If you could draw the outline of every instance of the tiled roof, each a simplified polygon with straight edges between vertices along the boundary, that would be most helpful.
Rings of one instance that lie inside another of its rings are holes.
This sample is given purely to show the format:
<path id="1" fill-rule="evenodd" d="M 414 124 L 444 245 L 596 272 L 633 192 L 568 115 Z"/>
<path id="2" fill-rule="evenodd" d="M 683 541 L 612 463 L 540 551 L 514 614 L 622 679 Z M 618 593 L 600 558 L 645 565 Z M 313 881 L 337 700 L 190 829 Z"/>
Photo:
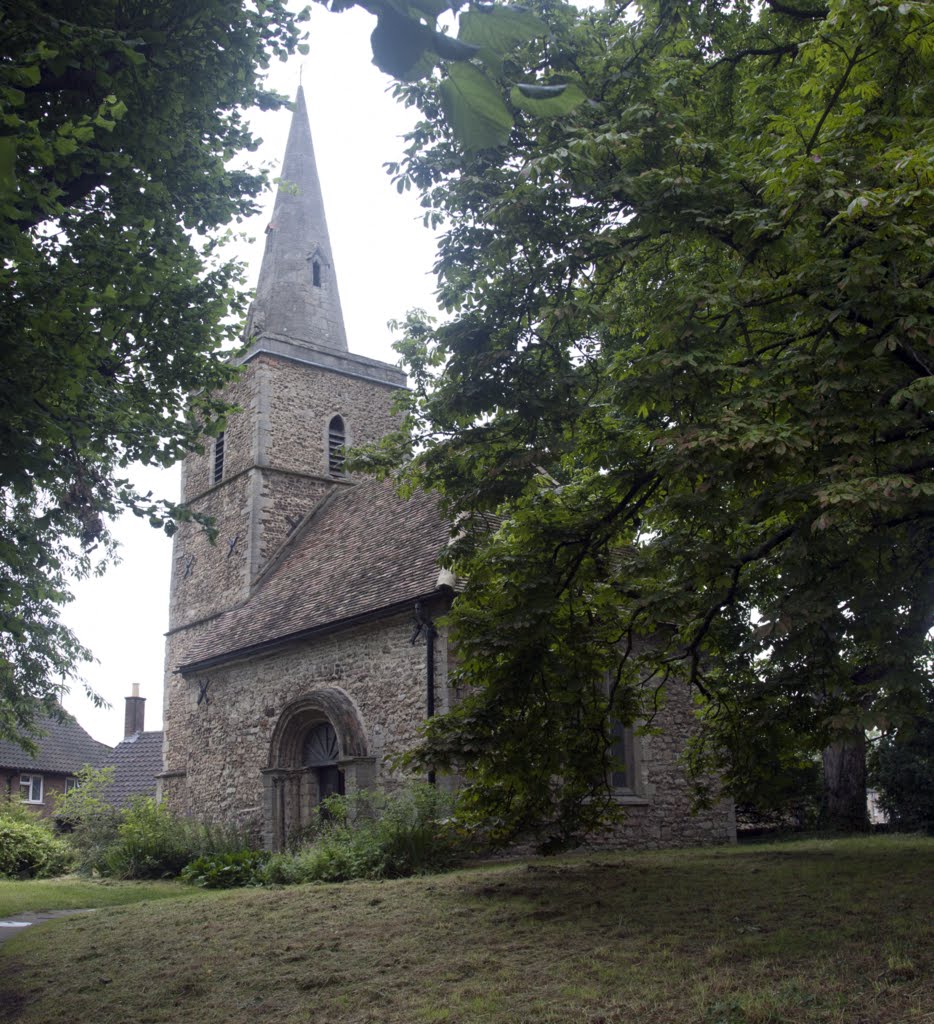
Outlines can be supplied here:
<path id="1" fill-rule="evenodd" d="M 390 483 L 371 480 L 335 490 L 325 498 L 260 582 L 254 595 L 243 605 L 220 616 L 206 628 L 200 642 L 188 657 L 187 667 L 342 622 L 433 593 L 437 588 L 439 554 L 449 539 L 449 527 L 440 515 L 436 496 L 420 491 L 407 500 L 399 497 Z"/>
<path id="2" fill-rule="evenodd" d="M 72 774 L 86 764 L 100 768 L 112 752 L 112 748 L 93 739 L 72 716 L 67 716 L 65 720 L 60 722 L 52 718 L 44 718 L 39 727 L 47 734 L 37 740 L 38 752 L 35 758 L 31 757 L 18 745 L 10 741 L 0 740 L 0 767 L 23 771 L 48 772 Z"/>
<path id="3" fill-rule="evenodd" d="M 107 789 L 104 795 L 107 802 L 118 808 L 124 806 L 131 797 L 138 795 L 156 797 L 156 777 L 162 770 L 163 731 L 151 731 L 139 733 L 123 740 L 113 749 L 106 764 L 115 768 L 114 781 Z"/>

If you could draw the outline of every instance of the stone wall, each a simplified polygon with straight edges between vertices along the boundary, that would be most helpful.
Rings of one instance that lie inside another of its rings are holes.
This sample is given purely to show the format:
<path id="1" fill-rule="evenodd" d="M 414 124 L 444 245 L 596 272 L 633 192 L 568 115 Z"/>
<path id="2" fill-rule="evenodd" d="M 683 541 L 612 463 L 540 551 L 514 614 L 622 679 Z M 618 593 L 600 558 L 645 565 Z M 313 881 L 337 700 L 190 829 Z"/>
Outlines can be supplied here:
<path id="1" fill-rule="evenodd" d="M 259 659 L 224 666 L 187 679 L 177 675 L 171 677 L 166 765 L 168 776 L 163 782 L 163 793 L 175 811 L 221 819 L 251 819 L 260 817 L 262 796 L 261 770 L 269 765 L 272 734 L 285 707 L 314 690 L 333 688 L 345 694 L 356 710 L 365 733 L 368 755 L 375 758 L 377 784 L 390 789 L 402 780 L 387 761 L 413 746 L 426 709 L 424 643 L 411 644 L 412 615 L 401 615 L 391 619 L 362 626 Z M 207 681 L 209 700 L 198 705 L 199 691 Z"/>
<path id="2" fill-rule="evenodd" d="M 398 417 L 391 412 L 392 399 L 397 389 L 381 383 L 331 371 L 317 369 L 263 355 L 249 365 L 262 365 L 264 386 L 275 400 L 268 402 L 264 464 L 282 470 L 318 474 L 328 478 L 328 427 L 334 415 L 341 415 L 345 425 L 347 446 L 376 442 L 398 425 Z"/>
<path id="3" fill-rule="evenodd" d="M 411 645 L 412 616 L 401 615 L 299 645 L 271 655 L 200 673 L 189 679 L 173 676 L 166 767 L 163 790 L 173 809 L 198 816 L 261 824 L 263 817 L 263 769 L 270 767 L 270 744 L 284 708 L 313 691 L 337 691 L 352 703 L 366 738 L 366 755 L 373 760 L 375 784 L 392 789 L 404 779 L 388 762 L 415 744 L 426 710 L 424 641 Z M 707 811 L 692 815 L 690 785 L 678 760 L 692 725 L 691 698 L 685 687 L 674 685 L 655 722 L 662 734 L 635 738 L 635 795 L 620 795 L 627 814 L 626 822 L 609 834 L 594 838 L 595 844 L 642 848 L 658 848 L 735 841 L 735 822 L 731 802 L 724 801 Z M 452 694 L 447 685 L 445 636 L 442 631 L 436 641 L 436 703 L 440 714 L 450 706 Z M 198 703 L 199 692 L 207 682 L 208 702 Z"/>
<path id="4" fill-rule="evenodd" d="M 634 795 L 622 795 L 618 798 L 626 813 L 626 821 L 603 837 L 595 837 L 595 842 L 616 846 L 650 849 L 736 841 L 735 808 L 731 800 L 722 800 L 711 809 L 691 814 L 691 786 L 679 759 L 695 725 L 691 695 L 687 685 L 676 680 L 667 687 L 665 703 L 654 718 L 652 725 L 660 730 L 657 735 L 633 736 L 635 769 Z"/>
<path id="5" fill-rule="evenodd" d="M 238 409 L 228 415 L 224 433 L 224 479 L 234 477 L 248 468 L 253 462 L 256 422 L 259 410 L 255 376 L 247 366 L 236 380 L 232 381 L 224 390 L 224 399 Z M 203 451 L 190 454 L 183 460 L 181 498 L 182 503 L 191 503 L 215 486 L 214 480 L 215 438 L 204 437 L 203 442 Z"/>
<path id="6" fill-rule="evenodd" d="M 362 378 L 261 353 L 244 366 L 242 375 L 229 386 L 224 396 L 240 410 L 230 414 L 225 432 L 223 478 L 214 483 L 215 439 L 205 439 L 204 450 L 185 458 L 182 475 L 182 501 L 197 513 L 211 517 L 219 534 L 213 544 L 201 525 L 183 523 L 175 537 L 170 602 L 170 630 L 237 606 L 249 597 L 250 586 L 301 521 L 333 486 L 348 485 L 351 480 L 328 473 L 328 425 L 335 414 L 344 420 L 348 445 L 375 442 L 396 425 L 399 419 L 390 411 L 395 388 L 384 382 Z"/>
<path id="7" fill-rule="evenodd" d="M 195 511 L 212 517 L 218 530 L 217 540 L 212 542 L 204 527 L 194 522 L 182 523 L 173 540 L 173 557 L 169 625 L 173 629 L 235 606 L 248 597 L 250 580 L 247 565 L 253 492 L 250 471 L 246 471 L 212 488 L 190 504 Z"/>

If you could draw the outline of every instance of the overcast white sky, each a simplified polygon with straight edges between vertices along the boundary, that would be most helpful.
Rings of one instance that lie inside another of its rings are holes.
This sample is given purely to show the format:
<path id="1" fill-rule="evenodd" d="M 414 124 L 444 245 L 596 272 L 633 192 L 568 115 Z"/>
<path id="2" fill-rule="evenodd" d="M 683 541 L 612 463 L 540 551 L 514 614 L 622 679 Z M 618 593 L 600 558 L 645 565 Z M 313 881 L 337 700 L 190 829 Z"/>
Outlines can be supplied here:
<path id="1" fill-rule="evenodd" d="M 281 92 L 294 97 L 301 69 L 327 214 L 350 350 L 394 363 L 387 321 L 416 306 L 433 309 L 433 237 L 423 225 L 415 193 L 398 194 L 383 170 L 383 162 L 399 158 L 402 148 L 400 137 L 414 121 L 414 114 L 395 103 L 386 90 L 391 81 L 370 63 L 369 35 L 376 19 L 357 9 L 334 15 L 314 4 L 309 31 L 310 55 L 270 68 L 269 85 Z M 123 738 L 123 699 L 137 682 L 146 703 L 146 728 L 161 728 L 164 640 L 167 618 L 171 542 L 141 521 L 127 515 L 116 524 L 115 532 L 122 545 L 122 562 L 103 577 L 75 584 L 75 601 L 66 609 L 64 618 L 98 659 L 82 673 L 92 687 L 112 704 L 110 709 L 95 710 L 76 684 L 64 704 L 94 737 L 111 745 Z M 256 113 L 255 133 L 264 140 L 256 161 L 273 164 L 277 176 L 292 114 Z M 256 241 L 238 250 L 249 265 L 248 286 L 254 288 L 262 252 L 262 244 L 274 197 L 272 191 L 266 195 L 263 214 L 245 226 Z M 141 470 L 135 476 L 142 488 L 176 500 L 178 494 L 178 470 L 171 471 Z"/>

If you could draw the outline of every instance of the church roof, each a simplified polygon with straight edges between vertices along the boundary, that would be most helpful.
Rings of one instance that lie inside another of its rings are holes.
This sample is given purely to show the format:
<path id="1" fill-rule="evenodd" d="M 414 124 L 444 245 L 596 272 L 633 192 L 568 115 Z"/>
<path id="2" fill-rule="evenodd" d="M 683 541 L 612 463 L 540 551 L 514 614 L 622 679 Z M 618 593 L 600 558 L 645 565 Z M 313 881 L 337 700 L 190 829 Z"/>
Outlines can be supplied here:
<path id="1" fill-rule="evenodd" d="M 53 718 L 45 718 L 39 723 L 42 731 L 46 734 L 36 741 L 38 748 L 36 756 L 32 757 L 17 744 L 10 741 L 0 740 L 0 767 L 25 772 L 44 772 L 72 774 L 86 764 L 100 768 L 112 752 L 110 747 L 93 739 L 72 716 L 68 716 L 61 723 Z"/>
<path id="2" fill-rule="evenodd" d="M 278 647 L 412 604 L 415 599 L 437 592 L 438 556 L 450 538 L 449 526 L 440 513 L 436 496 L 418 491 L 409 499 L 400 498 L 390 482 L 366 480 L 349 487 L 338 487 L 322 500 L 261 579 L 249 601 L 209 622 L 181 670 L 190 672 Z"/>

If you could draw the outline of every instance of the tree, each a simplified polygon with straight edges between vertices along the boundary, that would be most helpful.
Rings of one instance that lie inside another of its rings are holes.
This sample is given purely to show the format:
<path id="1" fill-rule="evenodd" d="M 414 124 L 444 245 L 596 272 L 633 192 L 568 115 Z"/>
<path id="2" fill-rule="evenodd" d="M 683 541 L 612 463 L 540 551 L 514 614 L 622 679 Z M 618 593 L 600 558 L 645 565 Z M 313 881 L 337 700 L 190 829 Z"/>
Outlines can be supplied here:
<path id="1" fill-rule="evenodd" d="M 512 121 L 505 144 L 481 148 L 460 145 L 443 90 L 456 71 L 398 86 L 399 97 L 423 113 L 396 174 L 398 186 L 420 188 L 427 220 L 446 224 L 436 270 L 450 320 L 440 326 L 412 313 L 400 346 L 415 382 L 407 430 L 360 461 L 383 470 L 402 460 L 407 483 L 437 488 L 459 528 L 450 564 L 468 582 L 450 617 L 460 656 L 458 678 L 471 695 L 450 714 L 430 721 L 417 761 L 467 772 L 466 814 L 501 838 L 538 828 L 547 842 L 567 842 L 607 817 L 613 721 L 648 720 L 670 686 L 692 687 L 700 726 L 688 756 L 701 800 L 717 774 L 729 791 L 747 791 L 770 765 L 789 764 L 913 713 L 930 666 L 934 600 L 931 427 L 934 249 L 931 245 L 934 173 L 934 12 L 925 3 L 871 0 L 688 4 L 658 0 L 585 12 L 548 0 L 533 6 L 552 31 L 547 39 L 469 61 L 497 84 Z M 558 118 L 533 118 L 514 104 L 516 82 L 575 90 L 589 99 Z M 859 794 L 840 792 L 836 820 L 852 817 Z"/>
<path id="2" fill-rule="evenodd" d="M 870 777 L 873 785 L 878 788 L 880 802 L 891 824 L 902 830 L 924 830 L 930 833 L 934 832 L 934 682 L 929 682 L 923 690 L 923 705 L 916 718 L 904 722 L 875 739 L 869 758 Z"/>
<path id="3" fill-rule="evenodd" d="M 63 681 L 88 654 L 59 619 L 59 606 L 69 598 L 67 579 L 105 564 L 112 551 L 105 518 L 127 508 L 171 532 L 179 509 L 136 493 L 123 476 L 130 462 L 167 465 L 197 445 L 202 430 L 221 429 L 223 406 L 211 395 L 232 373 L 218 351 L 236 335 L 230 316 L 242 312 L 238 265 L 219 257 L 220 227 L 254 210 L 263 175 L 229 168 L 233 155 L 257 147 L 241 115 L 246 106 L 278 107 L 284 100 L 262 88 L 262 69 L 295 49 L 303 16 L 287 13 L 283 0 L 246 5 L 228 0 L 27 1 L 0 13 L 0 320 L 4 341 L 0 364 L 0 692 L 0 736 L 27 739 L 40 715 L 54 712 Z"/>

